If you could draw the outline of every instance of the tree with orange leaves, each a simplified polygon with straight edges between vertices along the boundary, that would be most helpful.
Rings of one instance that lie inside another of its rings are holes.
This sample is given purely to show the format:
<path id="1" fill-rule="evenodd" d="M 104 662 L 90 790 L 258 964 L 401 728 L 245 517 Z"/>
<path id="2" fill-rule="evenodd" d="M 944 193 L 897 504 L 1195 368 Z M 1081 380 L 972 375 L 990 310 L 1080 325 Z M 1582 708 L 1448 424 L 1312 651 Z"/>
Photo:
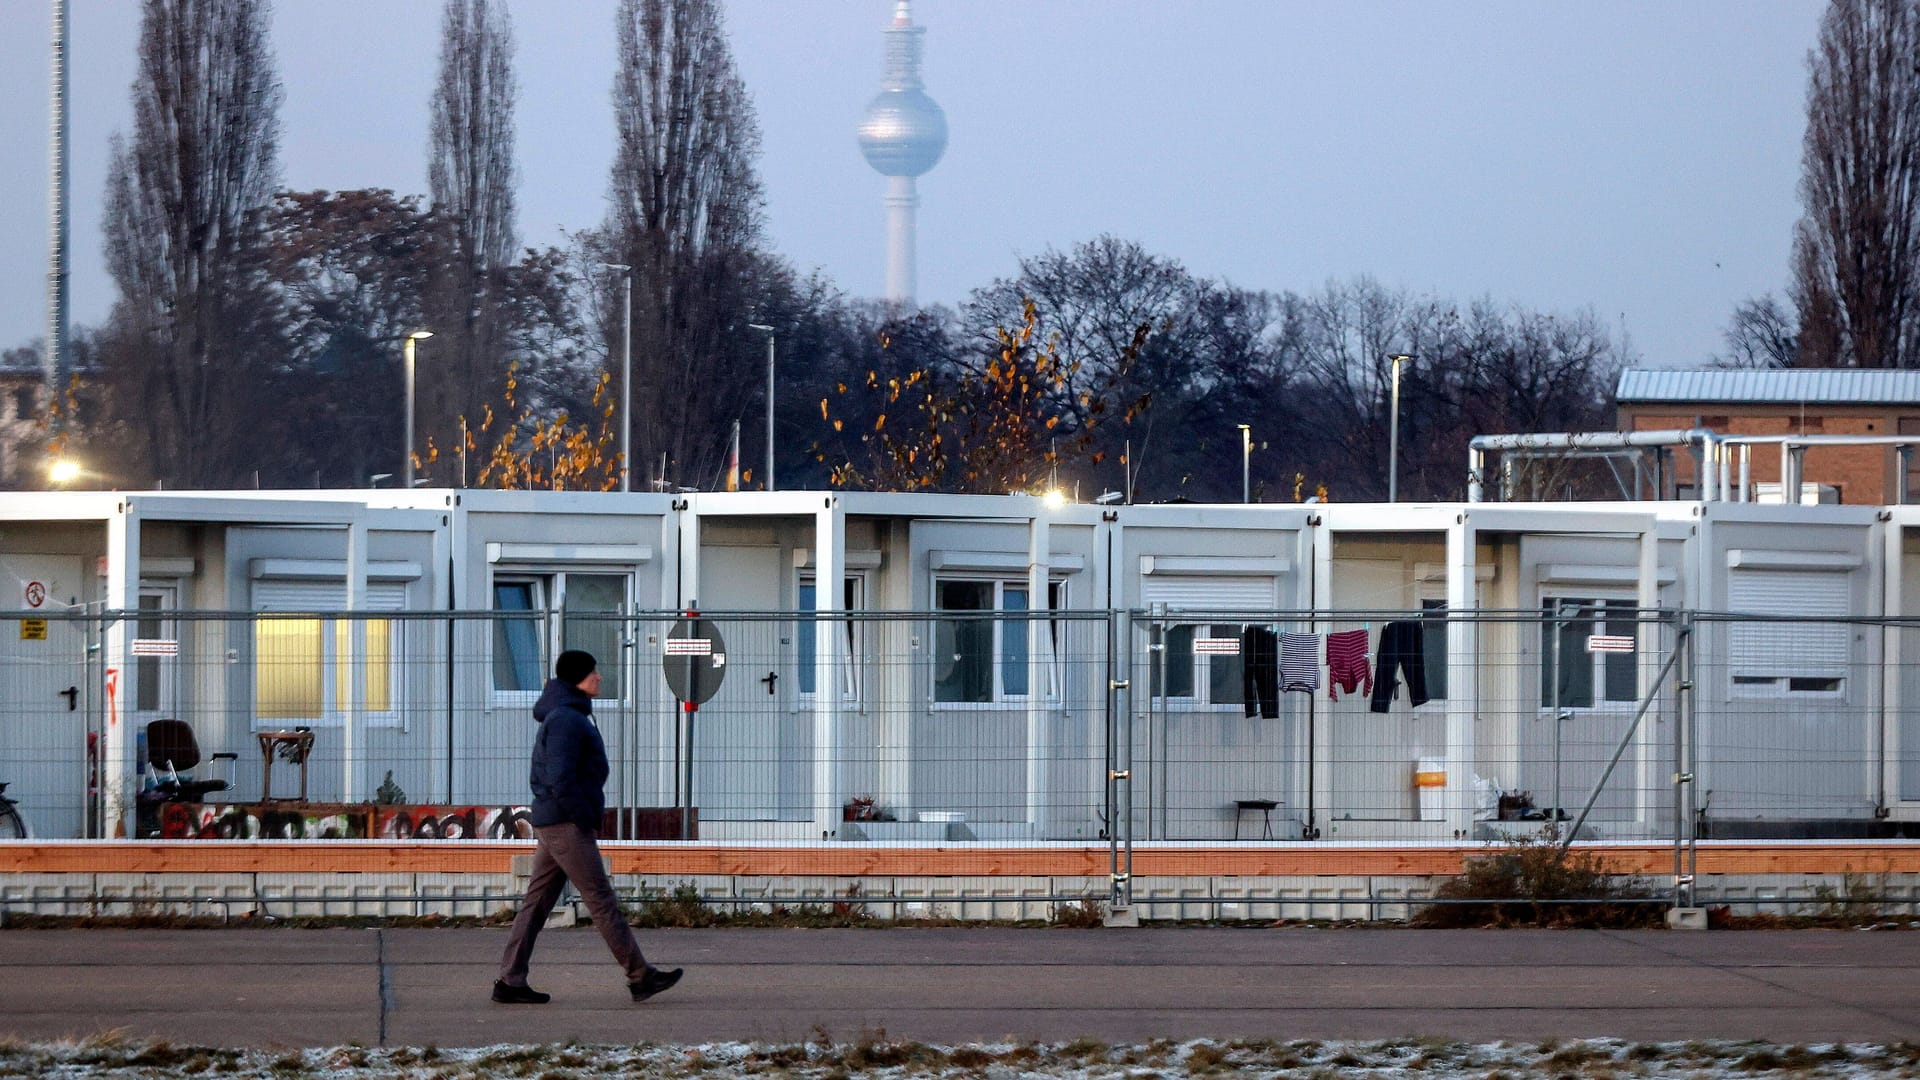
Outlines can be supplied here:
<path id="1" fill-rule="evenodd" d="M 621 458 L 615 447 L 615 404 L 610 374 L 602 370 L 595 385 L 588 418 L 577 422 L 564 410 L 547 417 L 535 416 L 531 406 L 518 402 L 518 362 L 509 365 L 503 395 L 506 409 L 499 415 L 487 404 L 477 427 L 463 415 L 459 421 L 465 444 L 460 449 L 462 483 L 464 487 L 467 459 L 479 459 L 480 466 L 475 486 L 505 489 L 580 490 L 611 491 L 619 486 Z M 440 450 L 429 438 L 426 452 L 414 454 L 416 468 L 424 469 L 440 459 Z M 509 417 L 496 435 L 493 428 L 502 415 Z"/>
<path id="2" fill-rule="evenodd" d="M 996 346 L 981 357 L 946 368 L 920 368 L 886 379 L 870 370 L 863 385 L 836 384 L 842 414 L 836 418 L 831 398 L 821 398 L 820 415 L 845 441 L 857 437 L 864 465 L 844 453 L 830 474 L 834 486 L 879 490 L 990 493 L 1038 490 L 1063 467 L 1100 464 L 1105 455 L 1093 449 L 1094 429 L 1109 422 L 1131 423 L 1147 406 L 1147 398 L 1121 402 L 1119 392 L 1150 331 L 1148 324 L 1138 326 L 1118 365 L 1086 376 L 1080 361 L 1062 354 L 1057 338 L 1036 341 L 1038 315 L 1031 300 L 1024 302 L 1019 327 L 998 329 Z M 875 416 L 870 428 L 848 432 L 847 415 L 869 411 Z M 828 450 L 816 447 L 818 460 L 827 461 Z"/>

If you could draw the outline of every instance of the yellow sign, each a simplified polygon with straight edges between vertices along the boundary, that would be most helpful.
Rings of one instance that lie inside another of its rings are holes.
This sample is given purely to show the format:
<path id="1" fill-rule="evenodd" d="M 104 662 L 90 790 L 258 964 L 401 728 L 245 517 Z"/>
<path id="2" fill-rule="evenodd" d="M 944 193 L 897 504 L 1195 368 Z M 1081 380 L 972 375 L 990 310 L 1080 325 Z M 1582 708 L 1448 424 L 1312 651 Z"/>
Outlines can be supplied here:
<path id="1" fill-rule="evenodd" d="M 20 624 L 20 639 L 25 640 L 46 640 L 48 622 L 44 619 L 21 619 Z"/>

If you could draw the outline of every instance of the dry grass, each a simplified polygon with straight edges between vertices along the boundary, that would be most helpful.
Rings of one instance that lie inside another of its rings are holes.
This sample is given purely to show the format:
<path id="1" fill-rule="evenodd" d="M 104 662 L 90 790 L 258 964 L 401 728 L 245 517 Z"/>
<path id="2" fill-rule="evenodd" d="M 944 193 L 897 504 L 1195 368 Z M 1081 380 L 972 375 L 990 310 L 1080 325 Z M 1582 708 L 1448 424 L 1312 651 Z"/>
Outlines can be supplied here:
<path id="1" fill-rule="evenodd" d="M 1640 880 L 1617 873 L 1605 859 L 1590 851 L 1571 849 L 1563 852 L 1552 826 L 1539 835 L 1509 839 L 1488 855 L 1468 857 L 1462 875 L 1445 880 L 1435 889 L 1434 898 L 1442 902 L 1423 905 L 1408 922 L 1420 927 L 1497 927 L 1530 926 L 1609 928 L 1659 926 L 1663 920 L 1663 908 Z"/>

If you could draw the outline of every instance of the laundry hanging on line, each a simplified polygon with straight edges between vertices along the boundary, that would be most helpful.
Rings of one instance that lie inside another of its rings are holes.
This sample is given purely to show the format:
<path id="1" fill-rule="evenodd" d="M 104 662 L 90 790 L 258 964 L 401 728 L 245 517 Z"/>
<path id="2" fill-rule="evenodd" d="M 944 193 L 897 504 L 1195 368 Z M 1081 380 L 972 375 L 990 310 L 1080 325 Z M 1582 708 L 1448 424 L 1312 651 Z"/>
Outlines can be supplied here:
<path id="1" fill-rule="evenodd" d="M 1242 674 L 1245 715 L 1273 719 L 1279 718 L 1279 693 L 1280 683 L 1278 638 L 1274 632 L 1266 627 L 1249 625 L 1242 630 Z"/>
<path id="2" fill-rule="evenodd" d="M 1282 633 L 1280 637 L 1280 688 L 1283 692 L 1296 691 L 1309 693 L 1319 688 L 1319 635 L 1306 633 Z"/>
<path id="3" fill-rule="evenodd" d="M 1327 634 L 1326 656 L 1329 674 L 1329 700 L 1339 700 L 1339 693 L 1343 691 L 1350 695 L 1357 693 L 1364 695 L 1371 693 L 1373 683 L 1368 656 L 1368 633 L 1365 628 Z"/>
<path id="4" fill-rule="evenodd" d="M 1385 624 L 1381 634 L 1370 707 L 1370 712 L 1389 713 L 1392 701 L 1398 696 L 1399 681 L 1396 677 L 1396 671 L 1405 677 L 1410 704 L 1417 707 L 1430 700 L 1426 683 L 1423 628 L 1418 622 L 1398 620 Z"/>

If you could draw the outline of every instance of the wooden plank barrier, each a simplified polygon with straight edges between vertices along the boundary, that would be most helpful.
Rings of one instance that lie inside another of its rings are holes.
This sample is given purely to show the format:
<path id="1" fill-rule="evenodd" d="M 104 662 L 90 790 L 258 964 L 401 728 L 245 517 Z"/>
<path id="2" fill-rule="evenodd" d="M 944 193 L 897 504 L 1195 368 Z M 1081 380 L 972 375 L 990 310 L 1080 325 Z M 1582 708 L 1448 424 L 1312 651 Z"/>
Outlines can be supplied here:
<path id="1" fill-rule="evenodd" d="M 217 841 L 0 841 L 0 873 L 152 874 L 157 873 L 509 873 L 513 855 L 531 852 L 531 841 L 233 840 Z M 602 846 L 616 873 L 658 876 L 1060 876 L 1099 877 L 1109 872 L 1108 850 L 1103 846 L 885 848 L 866 845 L 799 847 L 607 841 Z M 1299 847 L 1134 847 L 1133 872 L 1136 877 L 1383 876 L 1450 875 L 1460 873 L 1467 858 L 1488 853 L 1485 845 L 1341 847 L 1323 844 Z M 1699 874 L 1920 873 L 1920 845 L 1897 842 L 1840 844 L 1755 843 L 1701 842 L 1698 853 Z M 1652 844 L 1581 845 L 1621 873 L 1660 878 L 1672 872 L 1672 847 Z"/>

